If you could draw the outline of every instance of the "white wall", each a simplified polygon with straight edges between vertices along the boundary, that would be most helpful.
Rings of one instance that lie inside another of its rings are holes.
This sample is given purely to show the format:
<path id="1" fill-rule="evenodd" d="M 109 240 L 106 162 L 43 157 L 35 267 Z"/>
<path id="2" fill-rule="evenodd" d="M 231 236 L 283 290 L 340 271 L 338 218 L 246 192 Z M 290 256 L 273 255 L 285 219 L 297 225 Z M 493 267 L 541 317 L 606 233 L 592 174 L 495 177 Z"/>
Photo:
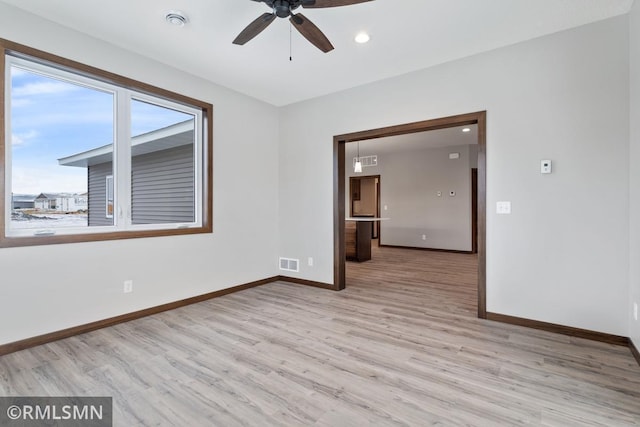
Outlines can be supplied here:
<path id="1" fill-rule="evenodd" d="M 205 293 L 277 275 L 278 217 L 278 113 L 276 108 L 68 29 L 56 25 L 0 3 L 0 37 L 40 49 L 212 103 L 214 107 L 214 234 L 6 249 L 0 250 L 0 344 L 14 341 Z M 134 279 L 134 293 L 124 295 L 122 289 L 124 279 Z"/>
<path id="2" fill-rule="evenodd" d="M 630 22 L 630 103 L 631 109 L 630 122 L 630 203 L 630 320 L 629 335 L 636 347 L 640 349 L 640 320 L 633 319 L 633 303 L 640 305 L 640 2 L 636 1 L 629 16 Z"/>
<path id="3" fill-rule="evenodd" d="M 625 336 L 628 332 L 629 212 L 628 17 L 623 16 L 312 100 L 281 109 L 280 179 L 280 255 L 316 258 L 315 267 L 304 267 L 299 275 L 305 279 L 333 282 L 332 139 L 334 135 L 482 110 L 488 110 L 487 135 L 487 307 L 489 311 Z M 511 200 L 513 212 L 510 216 L 496 216 L 495 203 L 500 200 Z M 539 174 L 540 159 L 553 159 L 555 171 L 550 175 Z"/>
<path id="4" fill-rule="evenodd" d="M 467 251 L 471 251 L 471 182 L 470 145 L 390 151 L 378 156 L 378 165 L 374 167 L 365 167 L 362 174 L 354 174 L 351 161 L 355 155 L 353 148 L 348 145 L 346 158 L 345 207 L 349 208 L 349 177 L 363 175 L 381 175 L 380 187 L 381 205 L 386 205 L 388 210 L 381 212 L 381 216 L 391 218 L 381 223 L 380 244 L 385 245 Z M 459 159 L 449 159 L 449 153 L 460 153 Z M 454 197 L 449 196 L 450 191 L 456 192 Z M 439 190 L 443 196 L 436 196 Z M 424 234 L 427 240 L 421 239 Z"/>
<path id="5" fill-rule="evenodd" d="M 629 282 L 632 300 L 640 300 L 640 187 L 639 98 L 638 3 L 632 13 L 632 126 L 629 125 L 629 17 L 624 16 L 276 110 L 278 109 L 0 3 L 0 36 L 212 103 L 214 107 L 214 234 L 6 249 L 0 249 L 0 340 L 1 344 L 276 275 L 277 255 L 301 258 L 314 256 L 314 267 L 301 263 L 300 277 L 329 283 L 333 282 L 332 137 L 338 134 L 480 110 L 488 110 L 487 158 L 488 162 L 488 311 L 629 336 Z M 496 217 L 493 209 L 497 200 L 512 200 L 513 215 Z M 539 176 L 539 159 L 552 158 L 555 174 Z M 122 280 L 134 279 L 134 294 L 122 294 Z M 632 322 L 630 336 L 640 345 L 640 326 Z M 629 128 L 631 132 L 631 171 L 629 175 Z M 632 238 L 629 243 L 629 212 Z"/>

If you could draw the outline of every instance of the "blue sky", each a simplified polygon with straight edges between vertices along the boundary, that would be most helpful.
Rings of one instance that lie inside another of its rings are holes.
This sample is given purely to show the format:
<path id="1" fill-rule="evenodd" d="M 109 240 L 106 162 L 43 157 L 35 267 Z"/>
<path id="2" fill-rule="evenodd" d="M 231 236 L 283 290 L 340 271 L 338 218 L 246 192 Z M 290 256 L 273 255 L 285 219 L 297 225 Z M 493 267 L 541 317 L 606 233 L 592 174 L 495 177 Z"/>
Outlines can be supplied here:
<path id="1" fill-rule="evenodd" d="M 12 192 L 18 194 L 37 194 L 41 192 L 87 192 L 87 173 L 85 168 L 59 166 L 57 159 L 113 143 L 114 94 L 82 86 L 12 67 L 11 117 Z M 132 107 L 132 134 L 136 135 L 164 127 L 191 118 L 186 114 L 134 100 Z"/>

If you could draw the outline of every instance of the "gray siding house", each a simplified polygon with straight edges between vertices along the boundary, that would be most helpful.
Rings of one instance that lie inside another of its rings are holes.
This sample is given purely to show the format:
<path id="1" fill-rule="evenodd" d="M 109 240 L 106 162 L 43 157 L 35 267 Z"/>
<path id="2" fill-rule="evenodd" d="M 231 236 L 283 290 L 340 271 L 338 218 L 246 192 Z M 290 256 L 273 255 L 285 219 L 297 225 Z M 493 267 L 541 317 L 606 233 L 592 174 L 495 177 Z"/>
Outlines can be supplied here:
<path id="1" fill-rule="evenodd" d="M 131 212 L 133 224 L 150 224 L 191 222 L 195 220 L 195 200 L 194 185 L 195 179 L 194 146 L 194 124 L 191 119 L 171 126 L 137 136 L 132 139 L 132 203 Z M 88 201 L 88 226 L 113 225 L 114 208 L 113 147 L 112 144 L 57 160 L 60 165 L 87 168 L 89 194 Z"/>

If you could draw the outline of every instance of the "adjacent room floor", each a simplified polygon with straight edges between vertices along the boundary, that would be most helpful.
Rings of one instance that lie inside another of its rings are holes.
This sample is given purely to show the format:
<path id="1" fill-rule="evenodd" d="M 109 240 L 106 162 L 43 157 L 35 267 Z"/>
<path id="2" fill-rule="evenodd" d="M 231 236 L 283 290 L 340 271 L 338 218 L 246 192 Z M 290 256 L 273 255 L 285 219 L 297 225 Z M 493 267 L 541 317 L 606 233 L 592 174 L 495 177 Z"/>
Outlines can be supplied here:
<path id="1" fill-rule="evenodd" d="M 483 320 L 475 319 L 475 255 L 377 248 L 372 261 L 361 264 L 347 263 L 348 289 L 338 292 L 278 282 L 1 357 L 0 362 L 0 393 L 7 395 L 113 395 L 115 426 L 161 425 L 200 426 L 283 426 L 306 425 L 339 426 L 385 425 L 412 426 L 435 425 L 542 425 L 547 426 L 590 425 L 613 426 L 640 425 L 640 369 L 627 348 Z"/>

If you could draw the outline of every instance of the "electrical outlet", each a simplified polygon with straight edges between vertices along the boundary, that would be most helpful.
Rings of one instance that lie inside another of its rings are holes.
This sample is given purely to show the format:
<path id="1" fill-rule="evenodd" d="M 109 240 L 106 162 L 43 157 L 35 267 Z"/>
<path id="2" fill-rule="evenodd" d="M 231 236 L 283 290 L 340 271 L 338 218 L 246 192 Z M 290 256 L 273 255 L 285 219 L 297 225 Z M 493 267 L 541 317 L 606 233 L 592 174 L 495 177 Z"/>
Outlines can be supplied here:
<path id="1" fill-rule="evenodd" d="M 426 240 L 426 236 L 427 237 L 424 233 L 422 236 L 422 240 Z"/>
<path id="2" fill-rule="evenodd" d="M 126 280 L 124 281 L 123 292 L 125 293 L 129 293 L 133 292 L 133 281 L 131 280 Z"/>
<path id="3" fill-rule="evenodd" d="M 496 213 L 499 214 L 511 214 L 511 202 L 509 201 L 499 201 L 497 202 L 496 203 Z"/>
<path id="4" fill-rule="evenodd" d="M 634 320 L 637 321 L 638 321 L 638 303 L 634 303 Z"/>
<path id="5" fill-rule="evenodd" d="M 312 257 L 308 257 L 308 266 L 312 267 L 314 262 Z"/>

